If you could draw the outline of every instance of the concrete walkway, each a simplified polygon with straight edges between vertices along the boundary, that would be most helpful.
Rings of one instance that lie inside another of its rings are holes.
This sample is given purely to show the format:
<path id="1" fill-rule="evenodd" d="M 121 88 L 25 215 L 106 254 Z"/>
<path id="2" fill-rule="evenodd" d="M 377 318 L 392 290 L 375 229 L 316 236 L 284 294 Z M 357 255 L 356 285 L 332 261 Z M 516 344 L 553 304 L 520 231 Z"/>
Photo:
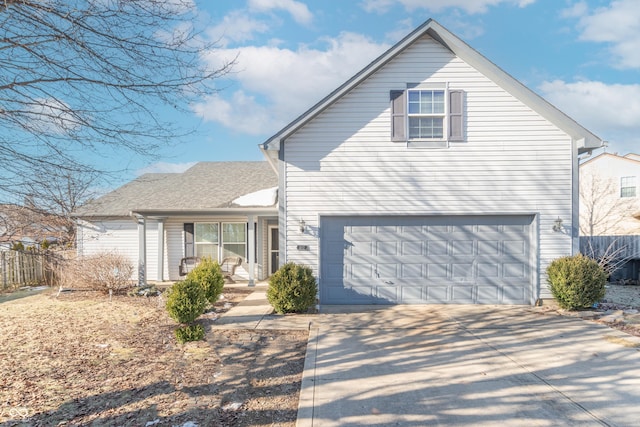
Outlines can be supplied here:
<path id="1" fill-rule="evenodd" d="M 258 287 L 252 295 L 219 319 L 216 327 L 262 329 L 310 329 L 310 334 L 299 402 L 297 426 L 467 426 L 592 426 L 636 426 L 640 417 L 640 339 L 589 321 L 542 313 L 534 307 L 456 305 L 368 307 L 326 307 L 317 315 L 273 315 L 265 297 L 266 287 Z"/>

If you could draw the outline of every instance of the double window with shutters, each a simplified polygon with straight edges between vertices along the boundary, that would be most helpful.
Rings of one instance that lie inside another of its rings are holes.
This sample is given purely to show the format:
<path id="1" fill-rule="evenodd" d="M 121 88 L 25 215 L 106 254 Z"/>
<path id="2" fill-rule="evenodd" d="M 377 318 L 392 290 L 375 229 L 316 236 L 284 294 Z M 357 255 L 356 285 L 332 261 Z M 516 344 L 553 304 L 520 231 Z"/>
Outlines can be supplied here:
<path id="1" fill-rule="evenodd" d="M 464 141 L 464 92 L 459 90 L 450 90 L 446 86 L 438 87 L 432 87 L 416 84 L 411 84 L 404 90 L 394 90 L 390 91 L 391 109 L 391 140 L 395 142 L 405 142 L 418 146 L 438 148 L 446 147 L 450 141 Z"/>

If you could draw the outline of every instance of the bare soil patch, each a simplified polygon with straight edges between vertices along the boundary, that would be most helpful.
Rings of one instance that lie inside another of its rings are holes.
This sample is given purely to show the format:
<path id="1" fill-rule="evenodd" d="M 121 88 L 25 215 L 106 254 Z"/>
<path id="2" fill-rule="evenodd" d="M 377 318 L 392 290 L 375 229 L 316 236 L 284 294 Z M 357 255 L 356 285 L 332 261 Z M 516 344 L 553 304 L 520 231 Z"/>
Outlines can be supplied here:
<path id="1" fill-rule="evenodd" d="M 240 288 L 225 288 L 223 299 L 200 320 L 207 331 L 206 341 L 178 345 L 173 332 L 177 324 L 166 314 L 163 297 L 106 296 L 93 292 L 66 292 L 56 298 L 56 292 L 50 291 L 0 304 L 0 424 L 4 426 L 26 425 L 31 426 L 189 426 L 294 426 L 307 340 L 307 331 L 239 330 L 211 330 L 210 325 L 214 318 L 244 298 L 252 290 Z"/>

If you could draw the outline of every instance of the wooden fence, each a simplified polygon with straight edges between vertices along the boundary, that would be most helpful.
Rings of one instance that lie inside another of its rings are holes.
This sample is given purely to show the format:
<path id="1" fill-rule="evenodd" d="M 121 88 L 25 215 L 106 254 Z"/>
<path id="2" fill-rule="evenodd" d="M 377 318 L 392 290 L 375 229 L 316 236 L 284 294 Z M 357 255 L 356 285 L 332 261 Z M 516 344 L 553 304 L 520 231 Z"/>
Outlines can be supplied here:
<path id="1" fill-rule="evenodd" d="M 43 253 L 35 253 L 16 251 L 0 251 L 0 291 L 10 291 L 25 286 L 29 286 L 47 284 L 49 277 L 47 273 L 47 255 Z"/>

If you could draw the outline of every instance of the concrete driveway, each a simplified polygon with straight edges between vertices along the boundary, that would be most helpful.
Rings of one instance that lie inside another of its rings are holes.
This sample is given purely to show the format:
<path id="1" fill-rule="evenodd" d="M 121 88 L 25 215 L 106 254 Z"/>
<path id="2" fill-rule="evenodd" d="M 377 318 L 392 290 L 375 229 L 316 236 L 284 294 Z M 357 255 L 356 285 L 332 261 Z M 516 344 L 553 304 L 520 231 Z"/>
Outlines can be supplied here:
<path id="1" fill-rule="evenodd" d="M 325 307 L 322 314 L 309 317 L 311 331 L 301 392 L 297 426 L 344 426 L 575 426 L 640 426 L 640 339 L 588 321 L 540 313 L 531 307 L 463 306 L 395 306 L 372 309 L 368 307 Z"/>

